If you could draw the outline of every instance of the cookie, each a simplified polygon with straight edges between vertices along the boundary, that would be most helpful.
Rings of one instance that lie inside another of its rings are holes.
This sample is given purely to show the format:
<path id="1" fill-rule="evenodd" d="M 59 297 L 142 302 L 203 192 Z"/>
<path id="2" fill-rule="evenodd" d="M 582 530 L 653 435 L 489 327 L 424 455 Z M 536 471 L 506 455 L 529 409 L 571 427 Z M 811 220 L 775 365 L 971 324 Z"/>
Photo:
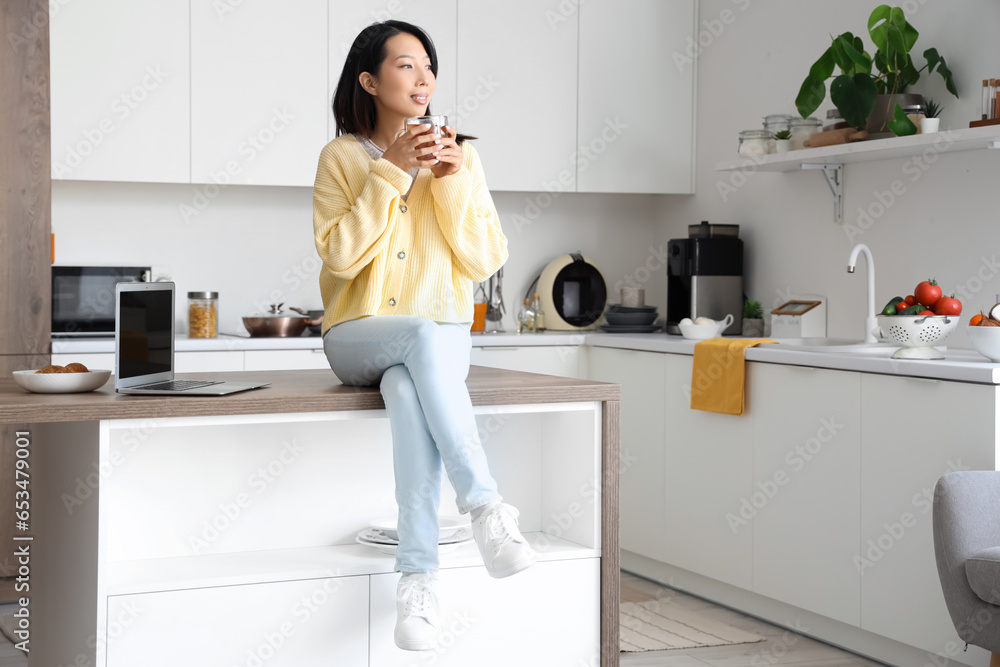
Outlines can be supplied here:
<path id="1" fill-rule="evenodd" d="M 65 368 L 66 372 L 71 372 L 75 373 L 84 372 L 89 372 L 89 369 L 83 364 L 75 362 L 66 365 Z"/>
<path id="2" fill-rule="evenodd" d="M 36 374 L 61 373 L 71 372 L 64 367 L 59 365 L 50 365 L 36 371 Z"/>

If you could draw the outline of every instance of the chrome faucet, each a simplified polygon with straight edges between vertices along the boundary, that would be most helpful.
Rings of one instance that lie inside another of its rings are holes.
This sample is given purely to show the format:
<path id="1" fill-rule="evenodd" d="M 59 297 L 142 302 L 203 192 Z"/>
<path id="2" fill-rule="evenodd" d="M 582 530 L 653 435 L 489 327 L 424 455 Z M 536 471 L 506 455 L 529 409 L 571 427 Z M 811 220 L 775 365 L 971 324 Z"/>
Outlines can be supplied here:
<path id="1" fill-rule="evenodd" d="M 859 253 L 863 253 L 866 259 L 867 266 L 868 288 L 867 313 L 865 324 L 865 343 L 875 343 L 877 340 L 875 333 L 878 328 L 875 312 L 874 266 L 873 259 L 870 249 L 864 244 L 859 244 L 855 245 L 850 254 L 847 269 L 847 273 L 854 273 L 857 259 Z"/>

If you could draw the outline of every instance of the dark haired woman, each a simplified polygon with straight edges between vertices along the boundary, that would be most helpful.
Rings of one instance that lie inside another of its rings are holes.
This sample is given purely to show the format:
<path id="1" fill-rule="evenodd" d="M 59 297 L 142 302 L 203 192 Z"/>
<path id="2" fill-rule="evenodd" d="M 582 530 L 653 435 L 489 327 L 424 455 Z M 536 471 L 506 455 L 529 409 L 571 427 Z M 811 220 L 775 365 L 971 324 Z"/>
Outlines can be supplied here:
<path id="1" fill-rule="evenodd" d="M 321 151 L 314 191 L 314 226 L 316 246 L 323 263 L 319 280 L 325 308 L 323 328 L 325 353 L 336 376 L 347 385 L 379 386 L 390 418 L 399 519 L 396 569 L 402 573 L 397 589 L 396 645 L 407 650 L 433 649 L 439 630 L 435 585 L 438 566 L 438 510 L 442 463 L 456 492 L 459 511 L 471 513 L 473 533 L 491 576 L 506 577 L 532 565 L 536 556 L 519 531 L 514 508 L 501 502 L 481 445 L 466 384 L 471 352 L 470 326 L 473 316 L 473 282 L 487 280 L 507 259 L 507 245 L 475 149 L 449 126 L 437 137 L 426 124 L 402 132 L 406 117 L 427 115 L 435 87 L 437 56 L 431 40 L 420 28 L 397 20 L 370 25 L 357 37 L 349 53 L 332 102 L 339 136 Z"/>

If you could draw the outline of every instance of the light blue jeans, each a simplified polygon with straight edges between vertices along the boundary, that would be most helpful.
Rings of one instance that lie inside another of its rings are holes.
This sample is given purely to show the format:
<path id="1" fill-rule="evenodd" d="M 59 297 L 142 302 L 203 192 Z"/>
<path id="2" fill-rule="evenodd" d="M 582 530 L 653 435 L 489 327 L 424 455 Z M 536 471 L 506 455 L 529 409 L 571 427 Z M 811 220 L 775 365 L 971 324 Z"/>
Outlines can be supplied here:
<path id="1" fill-rule="evenodd" d="M 334 373 L 346 385 L 379 386 L 388 414 L 392 434 L 396 500 L 399 509 L 396 571 L 416 573 L 437 572 L 438 566 L 439 507 L 442 463 L 457 496 L 457 505 L 462 514 L 500 499 L 496 483 L 489 471 L 465 381 L 469 371 L 471 348 L 469 324 L 438 324 L 422 317 L 389 315 L 368 317 L 341 323 L 330 329 L 324 337 L 324 350 Z"/>

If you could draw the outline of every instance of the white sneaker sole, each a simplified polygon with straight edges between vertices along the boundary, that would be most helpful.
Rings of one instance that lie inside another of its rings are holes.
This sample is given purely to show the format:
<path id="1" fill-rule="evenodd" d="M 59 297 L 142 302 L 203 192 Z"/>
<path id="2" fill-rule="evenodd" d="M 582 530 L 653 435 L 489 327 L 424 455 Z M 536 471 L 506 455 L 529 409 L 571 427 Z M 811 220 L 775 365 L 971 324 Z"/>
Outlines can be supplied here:
<path id="1" fill-rule="evenodd" d="M 508 577 L 523 571 L 537 562 L 537 555 L 533 550 L 504 569 L 495 569 L 487 567 L 488 574 L 494 578 L 503 578 Z"/>
<path id="2" fill-rule="evenodd" d="M 394 635 L 394 641 L 397 647 L 402 650 L 411 651 L 427 651 L 434 650 L 437 645 L 437 639 L 429 640 L 403 640 Z"/>

